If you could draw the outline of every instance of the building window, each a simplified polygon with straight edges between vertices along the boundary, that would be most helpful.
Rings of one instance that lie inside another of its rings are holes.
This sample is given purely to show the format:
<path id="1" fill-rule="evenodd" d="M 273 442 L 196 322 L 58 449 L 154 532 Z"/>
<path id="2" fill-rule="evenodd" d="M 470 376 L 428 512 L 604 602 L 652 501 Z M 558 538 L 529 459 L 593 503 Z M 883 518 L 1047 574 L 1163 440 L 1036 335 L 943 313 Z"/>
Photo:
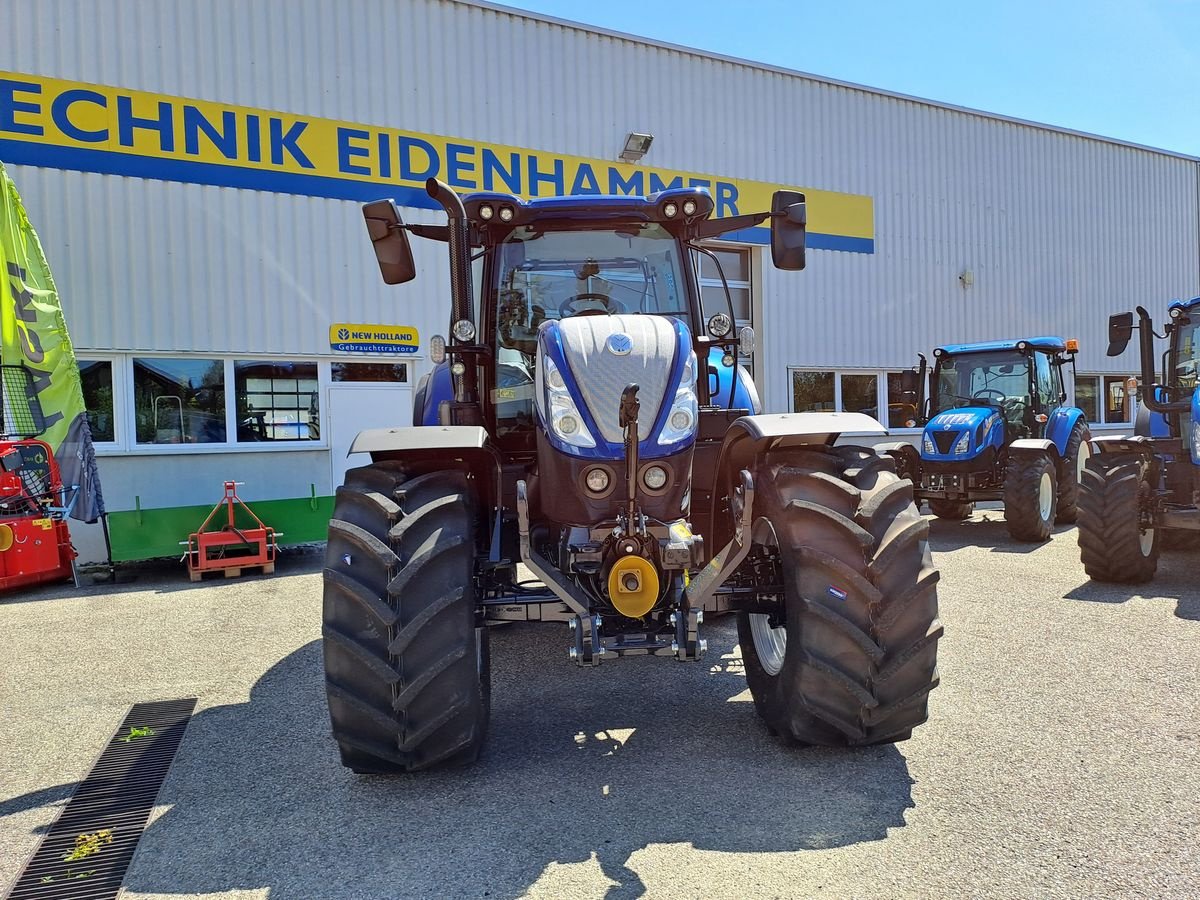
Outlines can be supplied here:
<path id="1" fill-rule="evenodd" d="M 219 359 L 134 358 L 133 363 L 134 411 L 137 444 L 201 444 L 224 443 L 226 438 L 224 361 Z"/>
<path id="2" fill-rule="evenodd" d="M 722 272 L 728 285 L 736 322 L 740 325 L 751 324 L 751 251 L 747 249 L 722 247 L 707 247 L 720 262 L 720 272 L 713 259 L 706 254 L 698 254 L 700 262 L 700 279 L 703 305 L 707 317 L 728 309 L 721 279 Z"/>
<path id="3" fill-rule="evenodd" d="M 80 359 L 78 363 L 81 378 L 84 403 L 93 442 L 105 442 L 110 443 L 116 440 L 114 416 L 113 380 L 112 361 L 95 361 Z"/>
<path id="4" fill-rule="evenodd" d="M 840 410 L 850 412 L 859 412 L 878 418 L 878 377 L 874 374 L 844 374 L 840 376 L 841 400 Z"/>
<path id="5" fill-rule="evenodd" d="M 364 363 L 335 361 L 331 363 L 331 378 L 334 383 L 352 382 L 367 383 L 408 383 L 408 363 Z"/>
<path id="6" fill-rule="evenodd" d="M 823 412 L 836 410 L 835 372 L 792 371 L 793 412 L 801 412 L 816 411 Z"/>
<path id="7" fill-rule="evenodd" d="M 1127 401 L 1125 385 L 1126 376 L 1102 375 L 1078 375 L 1075 379 L 1074 391 L 1075 405 L 1083 411 L 1086 421 L 1093 424 L 1127 424 L 1130 420 L 1130 406 Z"/>
<path id="8" fill-rule="evenodd" d="M 917 407 L 917 401 L 918 397 L 914 394 L 906 396 L 902 386 L 903 373 L 897 372 L 889 372 L 886 376 L 886 390 L 888 415 L 886 424 L 890 428 L 910 428 L 915 427 L 922 413 Z"/>
<path id="9" fill-rule="evenodd" d="M 237 442 L 318 440 L 320 436 L 317 364 L 313 362 L 301 363 L 291 362 L 239 361 L 234 362 Z"/>

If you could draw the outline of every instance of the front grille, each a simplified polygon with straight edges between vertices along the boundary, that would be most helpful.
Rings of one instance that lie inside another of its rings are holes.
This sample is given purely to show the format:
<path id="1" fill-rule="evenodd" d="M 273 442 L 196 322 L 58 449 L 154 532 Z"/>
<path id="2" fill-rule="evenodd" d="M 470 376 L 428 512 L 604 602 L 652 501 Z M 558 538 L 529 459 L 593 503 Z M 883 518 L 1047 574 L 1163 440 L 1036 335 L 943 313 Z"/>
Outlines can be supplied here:
<path id="1" fill-rule="evenodd" d="M 936 431 L 932 432 L 932 438 L 939 453 L 944 455 L 950 453 L 952 448 L 961 435 L 962 431 L 955 430 L 951 431 Z"/>

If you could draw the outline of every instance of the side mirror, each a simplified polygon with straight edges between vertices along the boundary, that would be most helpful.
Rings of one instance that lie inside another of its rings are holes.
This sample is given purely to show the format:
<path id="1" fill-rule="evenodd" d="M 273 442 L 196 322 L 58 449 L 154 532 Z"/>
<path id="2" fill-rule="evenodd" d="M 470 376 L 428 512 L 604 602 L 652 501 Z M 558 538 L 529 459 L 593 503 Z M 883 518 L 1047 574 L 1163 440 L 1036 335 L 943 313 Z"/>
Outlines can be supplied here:
<path id="1" fill-rule="evenodd" d="M 409 241 L 396 205 L 390 200 L 379 200 L 364 205 L 362 211 L 384 282 L 388 284 L 401 284 L 415 279 L 416 271 Z"/>
<path id="2" fill-rule="evenodd" d="M 806 208 L 804 195 L 798 192 L 788 191 L 778 191 L 773 194 L 771 213 L 771 244 L 773 265 L 777 268 L 785 270 L 802 270 L 805 266 Z"/>
<path id="3" fill-rule="evenodd" d="M 1124 352 L 1132 336 L 1133 324 L 1133 312 L 1127 312 L 1111 316 L 1109 322 L 1109 345 L 1107 349 L 1107 355 L 1112 358 Z"/>

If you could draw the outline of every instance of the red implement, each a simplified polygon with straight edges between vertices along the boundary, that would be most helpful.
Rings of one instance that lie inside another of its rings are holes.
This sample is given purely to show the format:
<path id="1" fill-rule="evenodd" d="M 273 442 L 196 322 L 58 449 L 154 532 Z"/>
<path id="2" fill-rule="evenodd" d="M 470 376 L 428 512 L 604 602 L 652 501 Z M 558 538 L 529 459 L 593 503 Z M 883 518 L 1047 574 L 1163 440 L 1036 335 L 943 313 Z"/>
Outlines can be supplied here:
<path id="1" fill-rule="evenodd" d="M 185 556 L 191 581 L 199 581 L 206 571 L 223 570 L 227 577 L 238 575 L 243 567 L 260 567 L 264 575 L 274 572 L 277 533 L 273 528 L 264 524 L 236 494 L 237 482 L 225 481 L 224 485 L 225 495 L 213 508 L 197 531 L 189 536 Z M 214 523 L 223 509 L 225 522 L 218 525 Z M 241 527 L 237 522 L 239 509 L 244 517 Z"/>
<path id="2" fill-rule="evenodd" d="M 73 490 L 64 489 L 58 467 L 48 443 L 31 439 L 0 440 L 0 593 L 35 584 L 75 579 L 74 561 L 77 555 L 72 545 L 65 517 L 69 509 L 67 497 Z"/>

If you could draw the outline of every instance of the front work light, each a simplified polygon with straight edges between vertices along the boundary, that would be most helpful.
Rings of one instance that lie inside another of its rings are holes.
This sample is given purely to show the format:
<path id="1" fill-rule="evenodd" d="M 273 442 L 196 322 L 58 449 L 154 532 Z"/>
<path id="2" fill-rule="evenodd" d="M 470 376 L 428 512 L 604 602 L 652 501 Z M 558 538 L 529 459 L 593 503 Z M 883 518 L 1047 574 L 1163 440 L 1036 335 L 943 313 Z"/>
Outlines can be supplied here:
<path id="1" fill-rule="evenodd" d="M 514 217 L 514 210 L 509 206 L 502 206 L 499 211 L 499 217 L 501 221 L 507 223 L 512 221 Z"/>
<path id="2" fill-rule="evenodd" d="M 476 329 L 474 324 L 468 319 L 460 319 L 454 323 L 452 330 L 454 336 L 456 340 L 462 343 L 470 343 L 476 338 Z"/>
<path id="3" fill-rule="evenodd" d="M 669 202 L 664 205 L 663 210 L 664 215 L 668 218 L 674 218 L 678 212 L 678 207 L 676 203 L 672 202 Z"/>
<path id="4" fill-rule="evenodd" d="M 484 204 L 479 207 L 478 213 L 480 218 L 485 221 L 488 221 L 492 219 L 495 213 L 494 208 L 489 204 Z"/>

